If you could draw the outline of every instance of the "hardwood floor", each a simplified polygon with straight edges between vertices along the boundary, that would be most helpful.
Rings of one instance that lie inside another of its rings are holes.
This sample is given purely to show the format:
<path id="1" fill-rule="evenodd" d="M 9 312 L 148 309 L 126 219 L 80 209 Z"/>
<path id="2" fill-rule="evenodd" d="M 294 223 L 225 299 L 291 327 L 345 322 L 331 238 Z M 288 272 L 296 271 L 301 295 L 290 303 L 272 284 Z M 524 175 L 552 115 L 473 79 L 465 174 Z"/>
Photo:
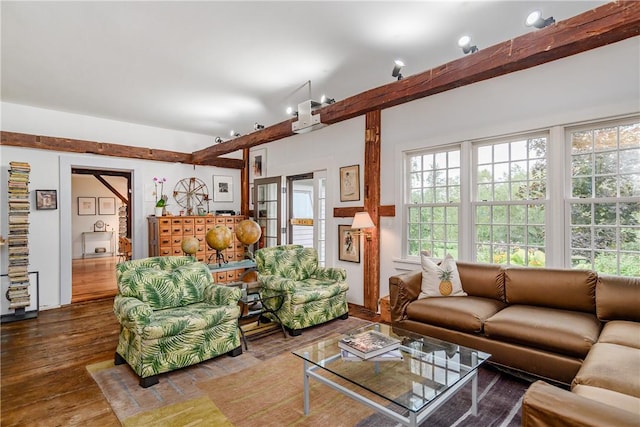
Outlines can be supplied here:
<path id="1" fill-rule="evenodd" d="M 0 413 L 2 426 L 40 425 L 45 426 L 102 426 L 119 425 L 118 421 L 100 390 L 85 369 L 86 365 L 112 358 L 117 343 L 118 324 L 112 311 L 113 299 L 109 298 L 90 302 L 73 304 L 61 308 L 43 311 L 34 319 L 2 324 L 0 331 L 1 339 L 0 362 Z"/>
<path id="2" fill-rule="evenodd" d="M 110 297 L 88 302 L 75 303 L 61 308 L 43 311 L 34 319 L 2 324 L 0 328 L 1 343 L 0 358 L 0 417 L 2 426 L 118 426 L 119 422 L 99 388 L 85 369 L 87 365 L 113 358 L 118 338 L 119 327 L 112 310 L 114 298 Z M 378 322 L 379 316 L 360 307 L 350 305 L 350 315 Z M 95 266 L 96 274 L 87 266 L 87 283 L 94 287 L 102 280 L 89 280 L 89 275 L 97 277 L 101 275 L 97 273 L 101 267 Z"/>
<path id="3" fill-rule="evenodd" d="M 119 259 L 118 257 L 94 257 L 96 258 L 76 259 L 72 260 L 72 303 L 81 302 L 115 296 L 117 289 L 115 273 L 115 266 Z"/>

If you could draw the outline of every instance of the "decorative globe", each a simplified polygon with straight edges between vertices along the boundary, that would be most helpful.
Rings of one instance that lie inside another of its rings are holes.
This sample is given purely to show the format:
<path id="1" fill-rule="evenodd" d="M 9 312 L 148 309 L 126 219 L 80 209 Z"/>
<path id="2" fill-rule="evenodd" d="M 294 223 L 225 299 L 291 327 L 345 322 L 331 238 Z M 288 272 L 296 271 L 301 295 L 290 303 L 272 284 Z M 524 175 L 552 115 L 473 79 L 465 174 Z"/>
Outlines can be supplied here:
<path id="1" fill-rule="evenodd" d="M 183 252 L 189 255 L 195 255 L 199 249 L 200 243 L 197 238 L 193 237 L 184 237 L 181 243 L 181 248 Z"/>
<path id="2" fill-rule="evenodd" d="M 245 245 L 251 245 L 255 243 L 260 239 L 262 232 L 259 224 L 254 221 L 249 219 L 245 219 L 236 225 L 235 233 L 239 241 Z"/>
<path id="3" fill-rule="evenodd" d="M 227 248 L 232 242 L 233 238 L 233 234 L 229 228 L 221 225 L 217 225 L 206 233 L 205 239 L 207 243 L 211 248 L 221 251 Z"/>

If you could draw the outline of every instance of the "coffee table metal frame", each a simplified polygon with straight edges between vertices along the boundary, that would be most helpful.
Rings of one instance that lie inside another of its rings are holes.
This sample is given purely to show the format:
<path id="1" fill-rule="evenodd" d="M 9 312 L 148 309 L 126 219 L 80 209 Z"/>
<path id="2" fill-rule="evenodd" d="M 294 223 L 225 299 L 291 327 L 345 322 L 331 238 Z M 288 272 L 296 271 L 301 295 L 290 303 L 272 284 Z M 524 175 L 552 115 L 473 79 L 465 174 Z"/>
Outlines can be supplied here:
<path id="1" fill-rule="evenodd" d="M 304 414 L 308 415 L 310 410 L 309 387 L 309 380 L 312 378 L 404 425 L 415 427 L 421 424 L 427 417 L 444 404 L 461 389 L 471 381 L 471 411 L 473 415 L 477 416 L 477 368 L 491 356 L 489 354 L 459 346 L 455 346 L 470 351 L 471 357 L 471 365 L 467 366 L 468 372 L 444 391 L 433 399 L 415 410 L 401 406 L 390 398 L 371 390 L 350 378 L 343 376 L 326 367 L 332 362 L 341 358 L 340 351 L 320 361 L 313 361 L 308 351 L 303 350 L 292 352 L 303 359 L 304 405 Z M 427 337 L 423 337 L 411 332 L 394 329 L 392 335 L 397 336 L 405 333 L 409 341 L 405 340 L 400 348 L 405 355 L 410 354 L 421 358 L 428 354 L 414 348 L 411 343 L 422 343 L 426 340 L 431 343 L 453 344 Z M 409 412 L 407 417 L 359 393 L 360 389 L 367 390 L 381 397 L 385 400 Z M 348 381 L 355 386 L 355 390 L 346 387 L 327 377 L 318 372 L 330 372 Z M 374 374 L 378 374 L 385 364 L 394 362 L 351 361 L 346 363 L 371 363 Z M 387 325 L 382 325 L 382 331 L 391 331 Z M 335 338 L 321 342 L 325 343 L 338 340 Z M 373 328 L 380 330 L 381 325 L 375 324 Z"/>

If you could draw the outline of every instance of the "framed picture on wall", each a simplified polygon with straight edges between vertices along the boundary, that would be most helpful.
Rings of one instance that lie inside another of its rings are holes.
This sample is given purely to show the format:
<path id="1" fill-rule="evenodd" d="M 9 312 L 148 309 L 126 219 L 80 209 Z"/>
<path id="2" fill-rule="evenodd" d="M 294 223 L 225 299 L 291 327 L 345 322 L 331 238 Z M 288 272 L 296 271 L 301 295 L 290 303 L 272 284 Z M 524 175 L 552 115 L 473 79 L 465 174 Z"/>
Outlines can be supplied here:
<path id="1" fill-rule="evenodd" d="M 341 202 L 348 201 L 356 201 L 360 200 L 359 168 L 359 165 L 353 165 L 340 168 L 340 198 Z"/>
<path id="2" fill-rule="evenodd" d="M 115 202 L 115 198 L 109 197 L 98 197 L 98 211 L 100 215 L 115 215 L 116 211 Z"/>
<path id="3" fill-rule="evenodd" d="M 96 215 L 96 197 L 78 197 L 78 215 Z"/>
<path id="4" fill-rule="evenodd" d="M 351 262 L 360 263 L 360 240 L 358 235 L 354 235 L 355 230 L 348 225 L 339 225 L 338 228 L 339 256 L 339 260 Z"/>
<path id="5" fill-rule="evenodd" d="M 233 202 L 233 180 L 231 176 L 227 176 L 213 175 L 213 202 Z"/>
<path id="6" fill-rule="evenodd" d="M 266 149 L 261 149 L 252 151 L 250 155 L 250 182 L 252 182 L 256 179 L 263 178 L 267 176 L 266 169 Z"/>
<path id="7" fill-rule="evenodd" d="M 53 210 L 57 209 L 57 190 L 36 190 L 36 210 Z"/>

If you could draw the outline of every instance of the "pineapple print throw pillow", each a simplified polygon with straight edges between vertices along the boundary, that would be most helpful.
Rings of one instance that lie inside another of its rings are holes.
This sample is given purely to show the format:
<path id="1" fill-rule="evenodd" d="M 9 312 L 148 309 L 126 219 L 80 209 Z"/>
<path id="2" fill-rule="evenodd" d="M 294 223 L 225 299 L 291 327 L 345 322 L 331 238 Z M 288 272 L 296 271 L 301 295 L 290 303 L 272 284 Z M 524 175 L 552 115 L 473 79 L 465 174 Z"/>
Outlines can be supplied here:
<path id="1" fill-rule="evenodd" d="M 455 296 L 465 296 L 467 295 L 463 290 L 456 263 L 451 255 L 447 255 L 439 265 L 435 263 L 427 256 L 421 254 L 422 278 L 421 292 L 418 298 Z"/>

